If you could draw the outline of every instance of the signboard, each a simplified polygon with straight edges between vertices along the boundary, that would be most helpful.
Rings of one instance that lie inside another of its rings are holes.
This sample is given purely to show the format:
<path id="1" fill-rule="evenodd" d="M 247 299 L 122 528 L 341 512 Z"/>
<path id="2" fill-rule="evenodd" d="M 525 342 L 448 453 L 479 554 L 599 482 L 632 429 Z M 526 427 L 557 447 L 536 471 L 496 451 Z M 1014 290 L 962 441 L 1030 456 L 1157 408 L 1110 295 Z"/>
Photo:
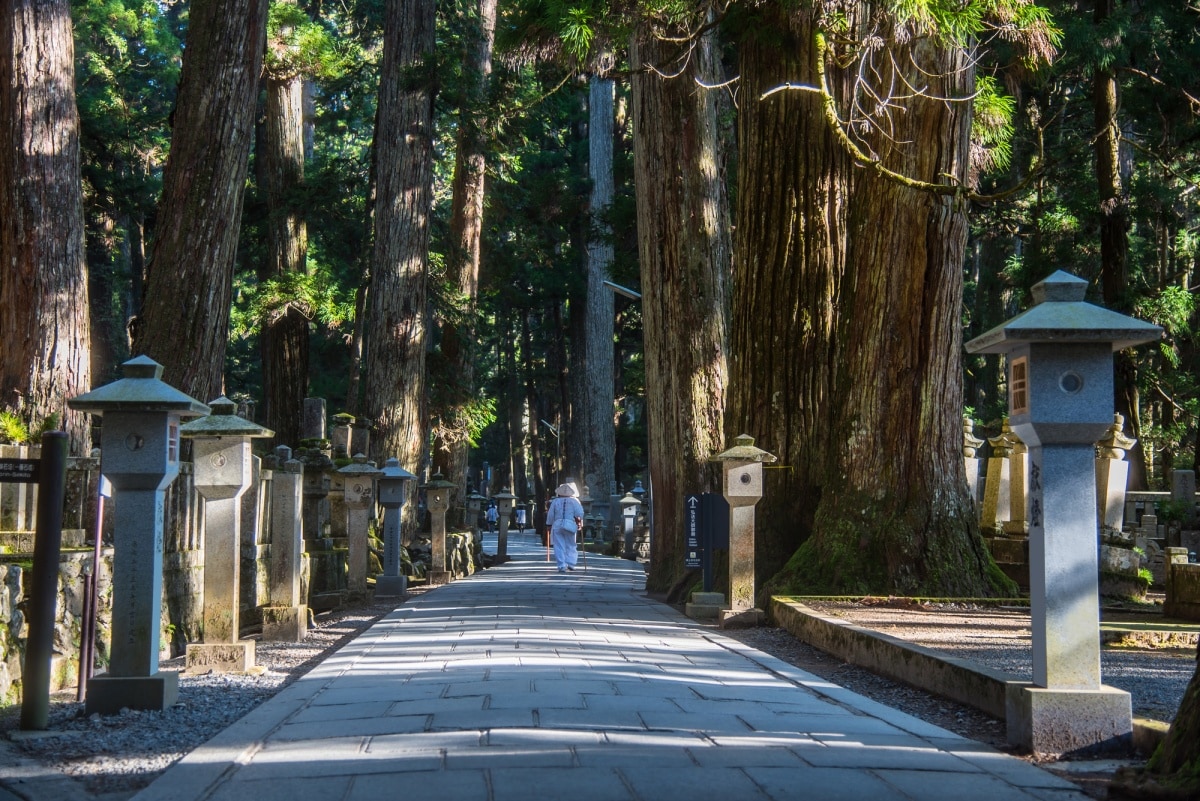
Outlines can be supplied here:
<path id="1" fill-rule="evenodd" d="M 702 567 L 703 546 L 700 539 L 700 517 L 701 499 L 699 495 L 694 494 L 685 496 L 685 567 L 690 569 Z"/>
<path id="2" fill-rule="evenodd" d="M 0 483 L 37 483 L 40 479 L 40 459 L 21 459 L 5 458 L 0 460 Z"/>

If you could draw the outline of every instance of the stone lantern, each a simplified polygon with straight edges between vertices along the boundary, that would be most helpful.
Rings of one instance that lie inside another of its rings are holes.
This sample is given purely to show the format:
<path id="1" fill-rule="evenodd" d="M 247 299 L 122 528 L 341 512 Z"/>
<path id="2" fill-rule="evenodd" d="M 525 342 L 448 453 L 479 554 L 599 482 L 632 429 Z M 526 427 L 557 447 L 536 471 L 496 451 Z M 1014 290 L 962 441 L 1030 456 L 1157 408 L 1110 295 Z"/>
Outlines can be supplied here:
<path id="1" fill-rule="evenodd" d="M 642 500 L 630 490 L 618 501 L 621 511 L 622 526 L 620 530 L 621 536 L 615 545 L 619 554 L 628 552 L 632 545 L 635 535 L 635 531 L 638 515 Z"/>
<path id="2" fill-rule="evenodd" d="M 186 652 L 186 669 L 244 673 L 254 666 L 254 640 L 239 640 L 241 521 L 239 500 L 251 483 L 253 473 L 251 439 L 271 437 L 274 432 L 238 416 L 236 404 L 227 398 L 221 397 L 210 402 L 211 414 L 184 425 L 180 434 L 193 440 L 194 487 L 205 500 L 202 643 L 189 643 Z"/>
<path id="3" fill-rule="evenodd" d="M 478 538 L 480 533 L 479 518 L 483 503 L 487 500 L 486 497 L 473 491 L 467 495 L 466 505 L 470 528 Z"/>
<path id="4" fill-rule="evenodd" d="M 381 473 L 362 453 L 354 455 L 352 462 L 337 471 L 343 480 L 343 499 L 345 507 L 347 540 L 348 588 L 350 593 L 360 598 L 365 596 L 367 589 L 366 581 L 369 563 L 369 526 L 374 508 L 374 481 Z"/>
<path id="5" fill-rule="evenodd" d="M 434 475 L 429 482 L 420 487 L 426 492 L 426 506 L 430 512 L 431 522 L 431 564 L 429 572 L 429 585 L 434 586 L 448 583 L 452 576 L 447 568 L 446 551 L 446 516 L 450 503 L 450 495 L 456 488 L 456 483 L 446 480 L 440 472 Z"/>
<path id="6" fill-rule="evenodd" d="M 763 617 L 762 611 L 754 608 L 756 589 L 755 576 L 754 507 L 763 494 L 763 462 L 776 462 L 776 456 L 754 446 L 754 438 L 744 434 L 735 437 L 735 446 L 711 458 L 722 465 L 722 493 L 729 506 L 729 608 L 721 612 L 721 625 L 758 624 Z"/>
<path id="7" fill-rule="evenodd" d="M 402 508 L 405 502 L 405 482 L 416 479 L 415 475 L 400 467 L 398 460 L 394 457 L 387 459 L 377 481 L 379 504 L 384 508 L 383 527 L 384 556 L 383 561 L 383 574 L 376 576 L 376 596 L 405 596 L 407 588 L 407 579 L 401 568 L 401 538 Z"/>
<path id="8" fill-rule="evenodd" d="M 178 695 L 178 672 L 159 672 L 161 615 L 164 507 L 165 490 L 179 474 L 180 420 L 207 414 L 210 407 L 161 381 L 163 367 L 148 357 L 139 355 L 123 364 L 123 378 L 66 401 L 71 409 L 103 416 L 101 431 L 101 474 L 111 482 L 115 497 L 112 633 L 112 648 L 107 672 L 87 681 L 86 714 L 119 712 L 121 708 L 161 710 L 173 705 Z"/>
<path id="9" fill-rule="evenodd" d="M 495 558 L 495 563 L 499 564 L 508 561 L 507 549 L 508 529 L 516 496 L 506 488 L 492 496 L 497 503 L 498 511 L 498 525 L 497 546 Z"/>
<path id="10" fill-rule="evenodd" d="M 1101 684 L 1099 629 L 1097 521 L 1094 445 L 1111 425 L 1113 412 L 1113 351 L 1159 339 L 1161 328 L 1083 301 L 1088 283 L 1060 270 L 1033 287 L 1033 307 L 966 344 L 970 353 L 998 353 L 1007 356 L 1010 426 L 1028 448 L 1030 585 L 1033 671 L 1032 686 L 1009 686 L 1007 707 L 1008 739 L 1037 753 L 1067 753 L 1126 744 L 1132 731 L 1130 694 Z"/>

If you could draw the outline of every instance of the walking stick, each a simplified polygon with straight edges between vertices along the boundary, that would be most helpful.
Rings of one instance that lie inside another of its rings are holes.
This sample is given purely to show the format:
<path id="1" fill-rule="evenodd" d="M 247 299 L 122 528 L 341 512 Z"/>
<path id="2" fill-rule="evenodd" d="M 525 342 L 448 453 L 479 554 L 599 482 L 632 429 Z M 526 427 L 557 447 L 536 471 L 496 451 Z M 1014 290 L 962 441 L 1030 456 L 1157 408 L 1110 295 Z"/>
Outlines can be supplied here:
<path id="1" fill-rule="evenodd" d="M 586 553 L 587 553 L 583 530 L 581 527 L 579 531 L 580 549 L 584 572 L 587 572 Z"/>

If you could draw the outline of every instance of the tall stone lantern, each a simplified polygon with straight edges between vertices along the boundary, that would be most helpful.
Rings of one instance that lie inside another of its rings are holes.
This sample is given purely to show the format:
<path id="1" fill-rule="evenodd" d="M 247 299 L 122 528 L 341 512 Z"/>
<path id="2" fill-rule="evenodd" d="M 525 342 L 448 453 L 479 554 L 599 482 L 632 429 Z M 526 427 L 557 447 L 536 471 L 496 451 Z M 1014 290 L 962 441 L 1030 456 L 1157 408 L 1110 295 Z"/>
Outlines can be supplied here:
<path id="1" fill-rule="evenodd" d="M 508 561 L 507 548 L 509 523 L 515 502 L 517 497 L 506 488 L 492 496 L 497 503 L 498 522 L 497 548 L 494 563 L 498 564 Z"/>
<path id="2" fill-rule="evenodd" d="M 376 483 L 378 488 L 378 503 L 384 508 L 383 527 L 384 556 L 383 561 L 383 574 L 376 576 L 376 597 L 405 596 L 407 589 L 407 579 L 401 568 L 401 537 L 402 509 L 405 502 L 405 484 L 417 477 L 400 466 L 397 458 L 392 457 L 387 459 Z"/>
<path id="3" fill-rule="evenodd" d="M 721 612 L 720 621 L 722 626 L 743 625 L 757 625 L 763 618 L 763 612 L 753 607 L 756 591 L 755 572 L 754 507 L 763 495 L 763 463 L 776 462 L 776 456 L 754 446 L 754 439 L 747 434 L 736 436 L 734 446 L 710 459 L 720 463 L 722 470 L 722 493 L 729 506 L 729 577 L 730 587 L 729 608 Z"/>
<path id="4" fill-rule="evenodd" d="M 343 480 L 343 498 L 345 507 L 347 540 L 348 588 L 351 594 L 361 598 L 366 595 L 369 560 L 369 527 L 375 500 L 375 480 L 381 473 L 362 453 L 354 455 L 352 463 L 337 470 Z"/>
<path id="5" fill-rule="evenodd" d="M 251 439 L 271 437 L 275 432 L 236 415 L 237 405 L 226 397 L 210 401 L 211 414 L 184 425 L 180 430 L 181 435 L 193 439 L 194 487 L 205 500 L 204 508 L 203 643 L 188 643 L 186 654 L 187 670 L 210 669 L 216 672 L 245 673 L 255 665 L 254 640 L 240 640 L 239 599 L 241 539 L 240 499 L 250 485 L 253 473 Z"/>
<path id="6" fill-rule="evenodd" d="M 440 472 L 434 475 L 429 482 L 420 487 L 426 492 L 426 504 L 431 516 L 431 564 L 429 572 L 429 585 L 434 586 L 449 583 L 451 575 L 447 568 L 446 551 L 446 515 L 449 508 L 451 494 L 458 486 L 453 482 L 447 481 Z"/>
<path id="7" fill-rule="evenodd" d="M 1007 358 L 1010 426 L 1026 445 L 1029 456 L 1029 544 L 1033 677 L 1032 686 L 1009 686 L 1007 706 L 1008 739 L 1039 754 L 1076 752 L 1125 745 L 1132 735 L 1130 694 L 1101 684 L 1100 665 L 1095 443 L 1104 436 L 1113 419 L 1113 351 L 1160 339 L 1162 328 L 1085 302 L 1087 282 L 1059 270 L 1033 287 L 1033 307 L 966 344 L 968 352 L 1004 354 Z"/>
<path id="8" fill-rule="evenodd" d="M 108 671 L 87 681 L 86 713 L 113 714 L 124 708 L 159 711 L 173 705 L 178 695 L 178 672 L 159 672 L 162 589 L 163 536 L 165 491 L 179 474 L 180 420 L 207 414 L 210 407 L 161 381 L 163 367 L 148 357 L 139 355 L 123 364 L 123 378 L 67 401 L 69 408 L 103 417 L 101 429 L 101 474 L 111 482 L 115 499 L 112 631 L 112 645 Z"/>

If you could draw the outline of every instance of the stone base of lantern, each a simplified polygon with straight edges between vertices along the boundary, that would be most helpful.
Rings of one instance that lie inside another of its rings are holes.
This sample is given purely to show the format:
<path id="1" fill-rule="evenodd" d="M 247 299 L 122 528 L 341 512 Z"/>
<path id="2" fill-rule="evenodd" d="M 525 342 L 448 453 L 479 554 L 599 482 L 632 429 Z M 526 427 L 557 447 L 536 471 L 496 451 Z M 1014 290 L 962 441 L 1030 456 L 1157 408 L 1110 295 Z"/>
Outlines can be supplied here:
<path id="1" fill-rule="evenodd" d="M 706 592 L 693 592 L 691 596 L 691 601 L 685 605 L 685 614 L 692 619 L 705 620 L 714 620 L 718 618 L 723 610 L 725 603 L 725 598 L 722 593 Z"/>
<path id="2" fill-rule="evenodd" d="M 302 642 L 307 634 L 308 608 L 304 605 L 297 606 L 265 606 L 261 608 L 262 620 L 262 641 L 267 642 Z"/>
<path id="3" fill-rule="evenodd" d="M 435 571 L 427 571 L 427 582 L 429 586 L 439 586 L 449 584 L 453 576 L 451 572 L 443 570 Z"/>
<path id="4" fill-rule="evenodd" d="M 1078 755 L 1110 751 L 1128 751 L 1132 742 L 1131 696 L 1127 692 L 1103 685 L 1094 690 L 1068 689 L 1051 689 L 1013 683 L 1007 687 L 1006 716 L 1009 744 L 1029 750 L 1036 756 L 1074 754 Z"/>
<path id="5" fill-rule="evenodd" d="M 375 577 L 375 597 L 405 597 L 407 593 L 408 580 L 406 575 L 392 576 L 388 576 L 380 574 Z"/>
<path id="6" fill-rule="evenodd" d="M 756 608 L 740 610 L 726 609 L 720 611 L 719 620 L 719 627 L 724 629 L 745 628 L 752 628 L 765 625 L 766 618 L 763 610 Z"/>
<path id="7" fill-rule="evenodd" d="M 85 714 L 117 714 L 124 708 L 140 710 L 161 711 L 175 704 L 178 698 L 178 672 L 159 672 L 149 676 L 139 677 L 115 677 L 102 674 L 87 680 Z"/>
<path id="8" fill-rule="evenodd" d="M 200 643 L 187 645 L 185 659 L 185 671 L 191 673 L 238 673 L 242 674 L 250 672 L 255 667 L 255 642 L 251 640 L 242 640 L 235 643 Z"/>

